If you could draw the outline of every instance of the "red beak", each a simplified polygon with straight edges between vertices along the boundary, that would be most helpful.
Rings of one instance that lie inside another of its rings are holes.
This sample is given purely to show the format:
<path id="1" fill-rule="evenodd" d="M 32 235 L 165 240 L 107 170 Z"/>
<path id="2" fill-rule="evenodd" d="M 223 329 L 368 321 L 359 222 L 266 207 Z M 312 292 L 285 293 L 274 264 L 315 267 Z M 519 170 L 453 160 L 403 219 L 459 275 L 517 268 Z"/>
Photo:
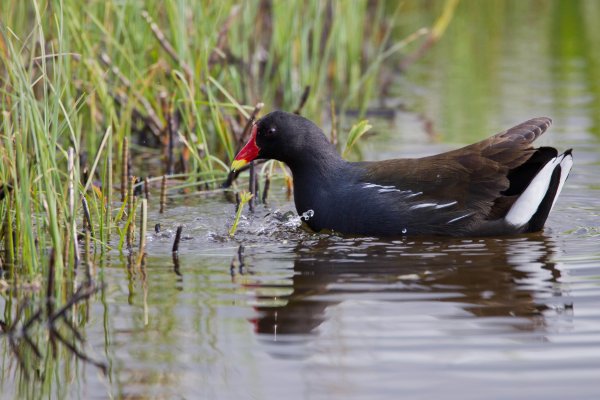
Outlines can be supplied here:
<path id="1" fill-rule="evenodd" d="M 231 168 L 234 171 L 239 169 L 248 163 L 257 158 L 260 150 L 256 143 L 257 125 L 255 124 L 252 128 L 250 139 L 237 155 L 232 163 Z"/>

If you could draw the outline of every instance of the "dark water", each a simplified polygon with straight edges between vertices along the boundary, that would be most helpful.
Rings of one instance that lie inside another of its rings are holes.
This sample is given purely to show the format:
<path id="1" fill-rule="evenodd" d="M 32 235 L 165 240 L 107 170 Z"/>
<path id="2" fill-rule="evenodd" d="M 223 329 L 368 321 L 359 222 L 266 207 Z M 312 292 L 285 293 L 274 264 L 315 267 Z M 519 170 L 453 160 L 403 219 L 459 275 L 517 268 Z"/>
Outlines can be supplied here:
<path id="1" fill-rule="evenodd" d="M 577 6 L 563 10 L 565 2 L 492 2 L 484 11 L 476 9 L 477 2 L 464 2 L 442 41 L 407 75 L 399 76 L 391 91 L 389 103 L 401 102 L 392 119 L 373 120 L 377 134 L 362 146 L 366 159 L 374 159 L 431 154 L 482 138 L 536 115 L 550 115 L 556 122 L 540 143 L 574 149 L 575 166 L 543 233 L 506 238 L 470 239 L 411 239 L 392 241 L 369 238 L 349 239 L 303 232 L 295 219 L 281 215 L 293 209 L 280 182 L 273 183 L 270 207 L 259 206 L 255 215 L 244 219 L 235 240 L 225 238 L 234 208 L 219 196 L 189 196 L 174 201 L 163 216 L 152 208 L 149 225 L 160 222 L 164 233 L 150 234 L 146 271 L 128 270 L 126 258 L 111 253 L 99 273 L 107 286 L 92 302 L 89 322 L 85 326 L 89 355 L 109 363 L 109 376 L 103 377 L 95 367 L 79 363 L 60 370 L 54 393 L 83 397 L 242 399 L 340 399 L 457 398 L 597 399 L 600 394 L 600 98 L 599 31 L 587 22 L 598 3 L 571 2 Z M 24 383 L 4 359 L 2 389 L 13 398 Z M 170 251 L 176 225 L 185 225 L 178 266 L 174 264 Z M 405 17 L 416 27 L 430 15 L 412 8 Z M 238 244 L 244 244 L 243 265 L 238 265 Z M 435 136 L 426 134 L 424 120 L 431 122 Z"/>

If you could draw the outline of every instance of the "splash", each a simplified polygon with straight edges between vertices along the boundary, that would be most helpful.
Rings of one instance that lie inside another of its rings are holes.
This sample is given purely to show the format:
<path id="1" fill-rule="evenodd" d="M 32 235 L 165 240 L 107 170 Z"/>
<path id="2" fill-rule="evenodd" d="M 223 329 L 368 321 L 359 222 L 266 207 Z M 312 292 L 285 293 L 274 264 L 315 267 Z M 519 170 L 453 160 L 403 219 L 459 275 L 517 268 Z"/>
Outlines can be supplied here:
<path id="1" fill-rule="evenodd" d="M 314 210 L 310 209 L 309 209 L 300 216 L 300 219 L 306 221 L 307 221 L 315 215 L 315 214 Z"/>

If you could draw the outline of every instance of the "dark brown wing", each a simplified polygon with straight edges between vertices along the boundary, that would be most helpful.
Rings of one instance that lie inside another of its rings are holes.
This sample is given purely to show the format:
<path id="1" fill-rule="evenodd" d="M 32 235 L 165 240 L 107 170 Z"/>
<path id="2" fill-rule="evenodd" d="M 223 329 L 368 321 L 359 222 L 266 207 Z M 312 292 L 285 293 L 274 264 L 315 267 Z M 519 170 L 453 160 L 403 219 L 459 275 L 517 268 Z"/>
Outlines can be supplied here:
<path id="1" fill-rule="evenodd" d="M 392 185 L 401 190 L 410 190 L 415 193 L 422 192 L 422 196 L 414 197 L 414 201 L 442 203 L 457 201 L 456 205 L 446 210 L 449 216 L 471 214 L 468 219 L 471 223 L 475 220 L 494 219 L 504 216 L 516 198 L 524 189 L 544 163 L 556 155 L 556 150 L 551 148 L 533 149 L 532 144 L 551 124 L 551 118 L 542 117 L 529 120 L 477 143 L 455 150 L 437 155 L 416 159 L 398 159 L 364 164 L 368 172 L 364 178 L 365 182 L 383 185 Z"/>

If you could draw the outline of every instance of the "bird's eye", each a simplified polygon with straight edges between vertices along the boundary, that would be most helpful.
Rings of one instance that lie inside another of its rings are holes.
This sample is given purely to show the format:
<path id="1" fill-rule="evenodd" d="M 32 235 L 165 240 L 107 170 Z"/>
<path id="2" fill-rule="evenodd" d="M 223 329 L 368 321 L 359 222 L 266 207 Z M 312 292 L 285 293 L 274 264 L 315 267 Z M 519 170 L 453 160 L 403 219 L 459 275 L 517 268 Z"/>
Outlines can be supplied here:
<path id="1" fill-rule="evenodd" d="M 276 129 L 275 127 L 271 127 L 268 131 L 269 136 L 270 135 L 274 135 L 276 133 Z"/>

